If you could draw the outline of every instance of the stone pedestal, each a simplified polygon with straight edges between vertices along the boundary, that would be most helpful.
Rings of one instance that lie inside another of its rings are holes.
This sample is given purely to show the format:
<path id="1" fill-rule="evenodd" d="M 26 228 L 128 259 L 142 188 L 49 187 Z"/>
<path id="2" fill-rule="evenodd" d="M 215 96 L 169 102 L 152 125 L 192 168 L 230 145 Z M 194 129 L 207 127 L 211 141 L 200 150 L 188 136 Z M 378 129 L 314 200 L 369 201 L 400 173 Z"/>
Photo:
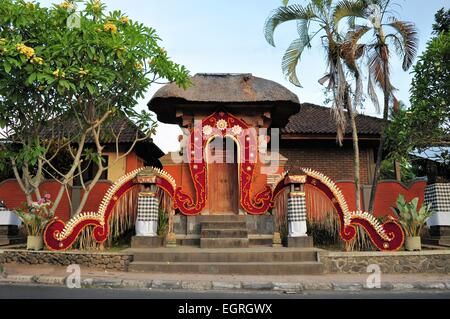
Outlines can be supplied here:
<path id="1" fill-rule="evenodd" d="M 287 247 L 307 248 L 313 247 L 313 238 L 309 236 L 292 237 L 288 236 L 284 241 L 284 245 Z"/>
<path id="2" fill-rule="evenodd" d="M 11 245 L 21 244 L 26 242 L 26 238 L 24 236 L 20 236 L 18 227 L 14 225 L 0 225 L 0 246 Z"/>
<path id="3" fill-rule="evenodd" d="M 431 226 L 429 231 L 431 236 L 449 236 L 450 238 L 450 226 Z"/>
<path id="4" fill-rule="evenodd" d="M 450 183 L 434 183 L 427 186 L 425 192 L 425 204 L 431 204 L 431 209 L 435 213 L 428 219 L 427 224 L 429 227 L 429 234 L 431 235 L 422 239 L 422 243 L 430 245 L 450 247 Z"/>
<path id="5" fill-rule="evenodd" d="M 163 238 L 158 236 L 151 237 L 147 236 L 133 236 L 132 239 L 131 244 L 131 248 L 154 248 L 161 247 L 163 244 Z"/>
<path id="6" fill-rule="evenodd" d="M 422 243 L 425 244 L 437 246 L 441 246 L 450 247 L 450 226 L 431 226 L 429 230 L 429 232 L 430 236 L 428 236 L 422 239 Z"/>

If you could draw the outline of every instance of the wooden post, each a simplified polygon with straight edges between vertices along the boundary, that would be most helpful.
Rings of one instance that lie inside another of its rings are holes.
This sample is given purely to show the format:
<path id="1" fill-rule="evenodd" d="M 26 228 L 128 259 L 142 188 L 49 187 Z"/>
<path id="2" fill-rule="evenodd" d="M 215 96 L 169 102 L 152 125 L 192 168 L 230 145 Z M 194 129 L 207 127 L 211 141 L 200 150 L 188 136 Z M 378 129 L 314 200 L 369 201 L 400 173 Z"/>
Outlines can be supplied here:
<path id="1" fill-rule="evenodd" d="M 398 161 L 394 161 L 394 165 L 395 179 L 400 182 L 401 180 L 401 167 L 399 162 Z"/>
<path id="2" fill-rule="evenodd" d="M 177 246 L 176 241 L 176 236 L 173 230 L 173 219 L 175 212 L 175 210 L 171 207 L 170 211 L 169 212 L 168 231 L 166 239 L 166 247 L 170 248 L 174 248 Z"/>

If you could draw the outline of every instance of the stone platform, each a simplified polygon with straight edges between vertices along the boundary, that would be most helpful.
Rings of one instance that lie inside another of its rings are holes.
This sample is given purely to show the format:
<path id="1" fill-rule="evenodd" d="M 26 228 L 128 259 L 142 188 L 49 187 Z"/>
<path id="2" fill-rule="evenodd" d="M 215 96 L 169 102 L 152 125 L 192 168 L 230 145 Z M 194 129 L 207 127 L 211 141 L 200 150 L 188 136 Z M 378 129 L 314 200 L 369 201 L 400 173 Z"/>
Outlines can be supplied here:
<path id="1" fill-rule="evenodd" d="M 131 248 L 155 248 L 163 246 L 164 240 L 164 238 L 162 237 L 157 236 L 153 237 L 143 236 L 133 236 L 132 239 L 131 244 Z"/>
<path id="2" fill-rule="evenodd" d="M 428 245 L 450 247 L 450 226 L 431 226 L 429 230 L 429 236 L 422 238 L 422 243 Z"/>
<path id="3" fill-rule="evenodd" d="M 303 236 L 299 237 L 288 237 L 285 239 L 283 244 L 287 247 L 309 248 L 311 248 L 313 247 L 313 238 L 310 236 Z"/>
<path id="4" fill-rule="evenodd" d="M 324 268 L 318 257 L 319 249 L 307 248 L 281 248 L 261 247 L 239 248 L 219 248 L 215 249 L 194 247 L 179 247 L 170 249 L 165 248 L 143 249 L 128 249 L 127 253 L 133 254 L 133 261 L 129 266 L 129 271 L 138 272 L 163 273 L 221 274 L 260 275 L 305 274 L 322 274 Z"/>

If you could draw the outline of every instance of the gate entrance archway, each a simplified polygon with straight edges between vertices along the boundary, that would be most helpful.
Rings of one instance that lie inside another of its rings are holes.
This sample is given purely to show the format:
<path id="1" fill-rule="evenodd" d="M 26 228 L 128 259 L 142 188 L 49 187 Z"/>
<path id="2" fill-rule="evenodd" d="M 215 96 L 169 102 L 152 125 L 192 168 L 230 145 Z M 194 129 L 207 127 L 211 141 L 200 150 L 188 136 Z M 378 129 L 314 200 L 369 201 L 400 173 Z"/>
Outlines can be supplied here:
<path id="1" fill-rule="evenodd" d="M 230 137 L 216 137 L 207 145 L 208 185 L 208 206 L 210 214 L 220 215 L 239 214 L 239 209 L 238 198 L 239 194 L 237 145 Z"/>

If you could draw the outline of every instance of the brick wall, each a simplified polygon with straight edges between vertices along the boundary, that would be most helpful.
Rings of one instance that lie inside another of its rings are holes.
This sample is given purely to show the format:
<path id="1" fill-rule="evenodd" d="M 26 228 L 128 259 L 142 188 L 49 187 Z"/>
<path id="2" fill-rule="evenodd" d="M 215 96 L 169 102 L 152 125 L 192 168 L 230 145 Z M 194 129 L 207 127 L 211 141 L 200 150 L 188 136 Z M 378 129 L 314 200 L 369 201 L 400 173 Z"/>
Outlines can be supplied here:
<path id="1" fill-rule="evenodd" d="M 286 164 L 286 168 L 294 172 L 296 168 L 303 167 L 317 170 L 336 181 L 343 180 L 351 181 L 354 179 L 353 162 L 353 149 L 351 143 L 345 143 L 343 147 L 339 147 L 334 141 L 315 141 L 290 140 L 286 141 L 282 141 L 280 147 L 280 153 L 289 159 Z M 360 146 L 360 176 L 362 184 L 369 184 L 371 174 L 369 166 L 369 153 L 373 151 L 371 147 L 364 144 Z"/>

